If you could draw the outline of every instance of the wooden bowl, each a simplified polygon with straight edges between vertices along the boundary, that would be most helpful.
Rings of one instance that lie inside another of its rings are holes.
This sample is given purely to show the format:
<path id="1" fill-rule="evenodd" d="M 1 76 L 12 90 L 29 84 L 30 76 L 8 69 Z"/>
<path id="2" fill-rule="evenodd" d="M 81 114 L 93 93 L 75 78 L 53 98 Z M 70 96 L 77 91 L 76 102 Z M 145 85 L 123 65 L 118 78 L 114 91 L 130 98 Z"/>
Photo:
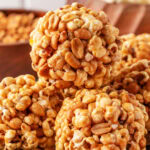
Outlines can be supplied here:
<path id="1" fill-rule="evenodd" d="M 31 65 L 31 60 L 29 55 L 31 48 L 29 44 L 29 41 L 24 41 L 26 42 L 18 42 L 10 44 L 6 44 L 0 43 L 0 80 L 7 76 L 11 76 L 15 77 L 22 74 L 31 74 L 36 76 L 36 73 L 32 70 Z M 40 17 L 44 15 L 46 13 L 43 11 L 36 11 L 30 10 L 12 9 L 2 9 L 1 11 L 5 13 L 7 15 L 13 13 L 34 13 L 36 17 Z"/>

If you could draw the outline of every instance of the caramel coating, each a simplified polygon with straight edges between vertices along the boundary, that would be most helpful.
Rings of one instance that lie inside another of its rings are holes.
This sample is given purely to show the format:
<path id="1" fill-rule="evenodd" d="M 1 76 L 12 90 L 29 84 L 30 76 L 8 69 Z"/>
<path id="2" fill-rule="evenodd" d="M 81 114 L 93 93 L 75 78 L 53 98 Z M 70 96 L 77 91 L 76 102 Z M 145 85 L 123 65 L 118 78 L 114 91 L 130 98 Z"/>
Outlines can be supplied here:
<path id="1" fill-rule="evenodd" d="M 136 35 L 134 34 L 130 34 L 121 36 L 121 38 L 123 42 L 122 48 L 120 52 L 120 57 L 121 57 L 120 61 L 116 62 L 116 64 L 114 66 L 115 73 L 125 67 L 127 67 L 135 63 L 139 60 L 145 59 L 150 60 L 150 34 L 145 33 L 145 34 Z"/>
<path id="2" fill-rule="evenodd" d="M 117 58 L 117 53 L 120 48 L 120 40 L 118 36 L 119 30 L 111 25 L 110 24 L 107 17 L 105 13 L 101 11 L 99 12 L 95 12 L 82 6 L 82 5 L 75 3 L 71 5 L 67 5 L 55 11 L 49 11 L 44 17 L 40 19 L 34 31 L 32 32 L 30 42 L 32 47 L 31 56 L 33 69 L 37 72 L 39 77 L 51 83 L 58 88 L 66 88 L 74 86 L 81 88 L 82 87 L 89 88 L 100 87 L 106 83 L 111 74 L 112 70 L 112 66 L 114 62 Z"/>
<path id="3" fill-rule="evenodd" d="M 125 149 L 134 150 L 136 149 L 145 150 L 146 146 L 145 133 L 146 135 L 145 123 L 148 119 L 148 116 L 145 107 L 138 101 L 134 95 L 130 94 L 124 90 L 118 91 L 120 90 L 114 90 L 109 86 L 99 90 L 94 90 L 82 89 L 77 92 L 74 98 L 66 98 L 64 101 L 60 111 L 57 116 L 55 124 L 56 136 L 56 150 L 90 150 L 90 149 L 97 150 L 123 150 Z"/>
<path id="4" fill-rule="evenodd" d="M 36 82 L 34 77 L 31 75 L 23 75 L 16 78 L 8 77 L 3 79 L 0 84 L 0 136 L 1 140 L 0 145 L 0 149 L 15 150 L 17 149 L 22 150 L 53 150 L 55 146 L 54 136 L 55 138 L 54 125 L 56 116 L 61 106 L 61 100 L 62 102 L 61 96 L 58 91 L 57 92 L 53 86 L 48 86 L 46 82 L 40 81 Z"/>
<path id="5" fill-rule="evenodd" d="M 150 61 L 145 59 L 141 60 L 140 60 L 133 64 L 126 67 L 119 72 L 118 73 L 118 74 L 113 76 L 111 80 L 112 80 L 111 83 L 115 89 L 124 89 L 131 93 L 135 95 L 137 95 L 137 100 L 138 98 L 140 102 L 145 104 L 148 105 L 149 105 L 150 101 L 148 97 L 150 89 Z"/>
<path id="6" fill-rule="evenodd" d="M 131 34 L 122 36 L 122 38 L 124 41 L 122 48 L 122 52 L 123 58 L 128 60 L 128 62 L 131 58 L 139 60 L 143 59 L 147 59 L 150 60 L 150 54 L 149 56 L 150 50 L 150 34 L 148 34 L 144 33 L 146 34 L 142 34 L 135 36 L 137 35 Z"/>

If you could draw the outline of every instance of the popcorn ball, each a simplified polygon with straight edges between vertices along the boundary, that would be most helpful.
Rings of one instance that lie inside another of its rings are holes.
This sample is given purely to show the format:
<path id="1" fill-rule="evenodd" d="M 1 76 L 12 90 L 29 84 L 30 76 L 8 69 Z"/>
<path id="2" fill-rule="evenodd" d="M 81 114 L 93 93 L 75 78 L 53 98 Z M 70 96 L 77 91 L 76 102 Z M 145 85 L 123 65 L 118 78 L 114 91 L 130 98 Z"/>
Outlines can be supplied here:
<path id="1" fill-rule="evenodd" d="M 135 36 L 137 35 L 133 34 L 124 35 L 121 37 L 124 42 L 123 43 L 122 48 L 120 52 L 121 56 L 121 61 L 117 62 L 116 65 L 113 66 L 116 67 L 114 70 L 118 70 L 117 71 L 126 66 L 128 66 L 138 61 L 139 60 L 143 59 L 147 59 L 150 60 L 150 34 L 148 34 L 144 33 L 146 34 L 142 34 Z"/>
<path id="2" fill-rule="evenodd" d="M 55 134 L 54 129 L 54 124 L 57 113 L 59 111 L 61 104 L 61 97 L 57 91 L 51 86 L 47 86 L 46 83 L 40 81 L 36 82 L 34 77 L 30 75 L 23 75 L 16 78 L 8 77 L 3 79 L 0 84 L 0 149 L 15 150 L 54 150 L 54 138 Z"/>
<path id="3" fill-rule="evenodd" d="M 133 94 L 134 94 L 139 102 L 144 104 L 147 108 L 147 111 L 150 117 L 150 61 L 146 60 L 141 60 L 131 65 L 128 67 L 127 67 L 120 72 L 114 77 L 111 83 L 114 88 L 117 89 L 124 89 Z M 150 132 L 150 119 L 149 119 L 146 124 L 146 127 L 148 131 Z M 148 139 L 150 140 L 150 134 L 149 132 Z"/>
<path id="4" fill-rule="evenodd" d="M 112 86 L 116 89 L 124 89 L 131 93 L 136 95 L 137 99 L 139 99 L 140 102 L 146 104 L 146 105 L 150 104 L 150 98 L 149 100 L 150 90 L 150 61 L 143 59 L 144 60 L 139 60 L 139 61 L 127 67 L 126 67 L 119 72 L 118 73 L 116 76 L 112 77 L 112 81 L 111 82 Z"/>
<path id="5" fill-rule="evenodd" d="M 111 74 L 112 68 L 113 63 L 118 59 L 117 55 L 118 49 L 120 49 L 121 42 L 118 36 L 119 30 L 110 24 L 107 17 L 103 11 L 96 12 L 86 8 L 79 4 L 73 3 L 71 6 L 67 5 L 53 12 L 53 11 L 48 12 L 44 17 L 40 19 L 35 29 L 31 35 L 30 43 L 32 46 L 31 56 L 33 69 L 37 72 L 39 77 L 49 82 L 58 88 L 65 88 L 73 86 L 80 87 L 84 87 L 88 88 L 99 87 L 107 82 Z"/>
<path id="6" fill-rule="evenodd" d="M 125 149 L 132 150 L 145 150 L 146 146 L 145 133 L 146 135 L 145 122 L 149 119 L 145 107 L 138 101 L 137 101 L 135 96 L 131 94 L 124 90 L 114 90 L 109 86 L 99 90 L 94 90 L 82 89 L 77 92 L 74 99 L 68 97 L 63 101 L 63 105 L 57 116 L 55 123 L 56 137 L 56 150 L 127 150 Z"/>

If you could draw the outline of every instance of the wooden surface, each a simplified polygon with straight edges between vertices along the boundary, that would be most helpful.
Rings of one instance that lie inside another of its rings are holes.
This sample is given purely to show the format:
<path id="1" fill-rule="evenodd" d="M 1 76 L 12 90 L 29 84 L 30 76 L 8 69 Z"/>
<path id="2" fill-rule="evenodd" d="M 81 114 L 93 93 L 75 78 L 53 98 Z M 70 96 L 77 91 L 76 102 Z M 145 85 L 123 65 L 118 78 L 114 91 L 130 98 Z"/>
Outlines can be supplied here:
<path id="1" fill-rule="evenodd" d="M 15 77 L 19 75 L 26 74 L 31 74 L 36 76 L 36 73 L 32 70 L 31 65 L 31 60 L 29 55 L 31 48 L 28 41 L 20 43 L 21 42 L 19 42 L 11 44 L 4 44 L 0 43 L 0 80 L 7 76 L 11 76 Z M 4 10 L 0 10 L 7 14 L 14 13 L 28 13 L 32 12 L 34 13 L 36 17 L 40 17 L 44 15 L 46 13 L 42 11 L 34 11 L 17 9 L 17 10 L 12 9 L 6 10 L 6 9 Z"/>

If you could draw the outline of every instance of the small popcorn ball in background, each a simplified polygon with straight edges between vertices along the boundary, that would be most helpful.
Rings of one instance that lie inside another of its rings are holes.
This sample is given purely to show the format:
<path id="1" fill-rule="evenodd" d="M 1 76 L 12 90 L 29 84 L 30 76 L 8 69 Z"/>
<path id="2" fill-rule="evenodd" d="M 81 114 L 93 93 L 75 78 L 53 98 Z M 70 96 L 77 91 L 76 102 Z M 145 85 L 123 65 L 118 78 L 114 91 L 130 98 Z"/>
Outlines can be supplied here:
<path id="1" fill-rule="evenodd" d="M 150 89 L 150 61 L 149 61 L 145 59 L 141 60 L 137 61 L 139 62 L 134 63 L 131 65 L 127 67 L 126 67 L 119 72 L 118 73 L 116 76 L 114 76 L 111 83 L 115 89 L 124 89 L 131 93 L 135 94 L 142 93 L 145 91 L 143 90 L 149 91 Z M 150 102 L 149 97 L 148 99 L 146 95 L 143 100 L 140 100 L 141 104 L 142 103 L 148 104 Z"/>
<path id="2" fill-rule="evenodd" d="M 40 81 L 36 82 L 34 77 L 30 75 L 23 75 L 16 78 L 8 77 L 3 79 L 0 84 L 0 138 L 1 140 L 0 145 L 0 149 L 14 150 L 18 149 L 35 150 L 39 149 L 50 150 L 54 149 L 55 142 L 54 141 L 55 132 L 54 131 L 54 124 L 57 113 L 61 106 L 61 95 L 57 92 L 53 86 L 47 86 L 46 83 Z"/>
<path id="3" fill-rule="evenodd" d="M 68 97 L 63 101 L 63 105 L 60 111 L 57 116 L 55 124 L 56 136 L 56 150 L 66 150 L 70 149 L 75 150 L 91 150 L 89 149 L 96 150 L 123 150 L 127 149 L 132 150 L 145 150 L 146 146 L 145 133 L 146 135 L 145 123 L 148 119 L 148 115 L 146 111 L 145 106 L 140 103 L 136 98 L 137 97 L 133 95 L 124 90 L 114 90 L 109 86 L 99 90 L 94 90 L 82 89 L 77 92 L 74 99 Z"/>
<path id="4" fill-rule="evenodd" d="M 126 35 L 122 36 L 122 38 L 125 42 L 123 43 L 122 50 L 123 59 L 130 62 L 132 58 L 133 60 L 134 61 L 142 59 L 146 59 L 150 60 L 150 54 L 149 56 L 150 50 L 150 34 L 143 34 L 137 35 L 137 36 L 133 34 L 128 34 L 130 35 Z"/>
<path id="5" fill-rule="evenodd" d="M 110 24 L 107 17 L 103 11 L 95 12 L 82 6 L 82 5 L 75 3 L 71 5 L 67 5 L 53 12 L 53 11 L 48 12 L 44 17 L 40 19 L 34 31 L 32 32 L 30 42 L 32 46 L 31 56 L 33 69 L 37 72 L 39 77 L 48 81 L 54 85 L 58 88 L 65 88 L 73 86 L 80 87 L 84 87 L 88 88 L 99 87 L 107 82 L 111 74 L 112 68 L 113 63 L 117 60 L 117 53 L 120 48 L 121 43 L 118 36 L 119 30 Z"/>
<path id="6" fill-rule="evenodd" d="M 126 66 L 128 66 L 138 61 L 139 60 L 143 59 L 147 59 L 150 60 L 150 34 L 148 34 L 144 33 L 146 34 L 141 34 L 136 36 L 135 34 L 130 34 L 121 36 L 121 37 L 123 41 L 122 49 L 121 49 L 120 53 L 121 57 L 121 61 L 117 62 L 115 63 L 117 64 L 113 66 L 115 67 L 114 69 L 115 71 L 119 71 Z"/>

